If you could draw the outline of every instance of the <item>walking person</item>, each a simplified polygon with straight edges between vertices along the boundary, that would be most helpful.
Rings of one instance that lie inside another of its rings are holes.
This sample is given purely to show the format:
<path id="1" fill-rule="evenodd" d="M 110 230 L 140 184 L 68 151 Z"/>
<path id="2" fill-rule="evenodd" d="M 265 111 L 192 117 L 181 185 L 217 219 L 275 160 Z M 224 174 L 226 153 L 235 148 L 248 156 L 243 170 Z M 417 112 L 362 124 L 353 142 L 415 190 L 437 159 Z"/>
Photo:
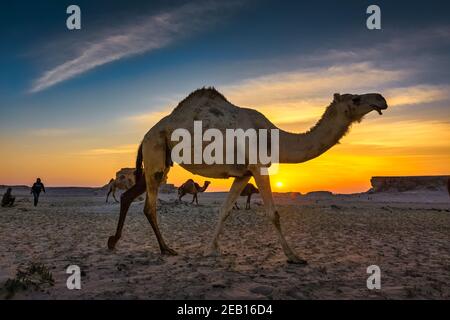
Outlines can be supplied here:
<path id="1" fill-rule="evenodd" d="M 8 188 L 6 192 L 3 196 L 1 204 L 2 207 L 11 207 L 13 206 L 15 201 L 15 197 L 11 195 L 12 189 L 13 188 Z"/>
<path id="2" fill-rule="evenodd" d="M 39 199 L 39 196 L 42 191 L 45 193 L 45 188 L 43 183 L 42 183 L 40 178 L 37 178 L 36 182 L 33 185 L 31 189 L 31 194 L 33 194 L 34 198 L 34 206 L 36 207 L 38 203 Z"/>

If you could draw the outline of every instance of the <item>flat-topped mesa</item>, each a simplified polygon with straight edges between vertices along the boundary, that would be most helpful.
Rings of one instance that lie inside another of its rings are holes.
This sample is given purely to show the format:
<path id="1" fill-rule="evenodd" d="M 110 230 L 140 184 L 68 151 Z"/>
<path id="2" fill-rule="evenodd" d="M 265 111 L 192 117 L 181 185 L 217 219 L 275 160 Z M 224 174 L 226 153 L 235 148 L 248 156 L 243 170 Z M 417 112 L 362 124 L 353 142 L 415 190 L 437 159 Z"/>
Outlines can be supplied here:
<path id="1" fill-rule="evenodd" d="M 397 192 L 412 191 L 416 190 L 441 191 L 447 191 L 447 184 L 450 176 L 446 176 L 379 176 L 371 177 L 372 192 L 386 192 L 390 191 Z"/>

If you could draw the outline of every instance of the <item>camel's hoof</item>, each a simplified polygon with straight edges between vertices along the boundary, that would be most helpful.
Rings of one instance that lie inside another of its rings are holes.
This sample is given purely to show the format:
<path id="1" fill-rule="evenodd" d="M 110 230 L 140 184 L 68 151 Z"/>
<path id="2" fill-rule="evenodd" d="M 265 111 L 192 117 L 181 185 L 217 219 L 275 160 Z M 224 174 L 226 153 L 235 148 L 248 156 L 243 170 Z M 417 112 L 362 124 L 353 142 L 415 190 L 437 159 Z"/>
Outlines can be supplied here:
<path id="1" fill-rule="evenodd" d="M 115 236 L 110 236 L 108 239 L 108 240 L 107 244 L 109 249 L 112 250 L 114 249 L 117 242 L 117 240 Z"/>
<path id="2" fill-rule="evenodd" d="M 307 265 L 308 264 L 307 261 L 298 257 L 294 257 L 296 258 L 288 258 L 287 262 L 291 264 L 303 265 Z"/>
<path id="3" fill-rule="evenodd" d="M 179 254 L 174 250 L 170 248 L 168 248 L 163 250 L 160 252 L 164 255 L 173 256 L 175 256 Z"/>

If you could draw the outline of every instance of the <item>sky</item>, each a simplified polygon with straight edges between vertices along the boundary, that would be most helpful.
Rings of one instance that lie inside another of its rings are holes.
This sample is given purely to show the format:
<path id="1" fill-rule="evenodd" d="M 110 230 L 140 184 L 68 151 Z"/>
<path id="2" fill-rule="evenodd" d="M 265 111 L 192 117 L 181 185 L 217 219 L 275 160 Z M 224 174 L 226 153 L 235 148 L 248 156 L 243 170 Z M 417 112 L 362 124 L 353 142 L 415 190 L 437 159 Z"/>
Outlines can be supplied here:
<path id="1" fill-rule="evenodd" d="M 385 96 L 390 107 L 382 116 L 372 112 L 335 146 L 324 154 L 306 163 L 281 166 L 279 172 L 271 178 L 276 192 L 326 190 L 344 193 L 368 191 L 372 175 L 437 175 L 450 173 L 450 25 L 448 1 L 282 1 L 257 0 L 239 1 L 29 1 L 8 2 L 0 15 L 0 184 L 30 185 L 39 175 L 48 186 L 102 186 L 122 167 L 133 167 L 138 145 L 147 131 L 192 91 L 202 86 L 214 86 L 236 105 L 254 108 L 264 114 L 281 129 L 297 132 L 305 132 L 318 120 L 335 93 L 356 93 L 379 92 Z M 81 30 L 68 30 L 66 7 L 75 3 L 81 8 Z M 368 30 L 366 8 L 375 3 L 381 8 L 381 30 Z M 168 182 L 178 185 L 193 175 L 176 166 L 170 171 Z M 211 191 L 227 190 L 231 180 L 212 180 Z M 194 176 L 201 184 L 206 178 Z"/>

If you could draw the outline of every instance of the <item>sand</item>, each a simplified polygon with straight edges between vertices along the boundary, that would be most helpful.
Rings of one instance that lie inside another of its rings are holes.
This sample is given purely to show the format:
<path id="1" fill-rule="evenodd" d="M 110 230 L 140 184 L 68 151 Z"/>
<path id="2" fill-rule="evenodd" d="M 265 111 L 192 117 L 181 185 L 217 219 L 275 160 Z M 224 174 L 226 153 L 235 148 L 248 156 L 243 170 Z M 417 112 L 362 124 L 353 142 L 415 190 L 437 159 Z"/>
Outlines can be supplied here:
<path id="1" fill-rule="evenodd" d="M 272 226 L 265 217 L 259 196 L 254 197 L 251 210 L 234 211 L 226 224 L 220 242 L 223 253 L 220 257 L 205 257 L 203 253 L 211 238 L 218 214 L 217 209 L 225 198 L 225 193 L 206 193 L 199 196 L 200 206 L 190 205 L 190 195 L 180 204 L 174 194 L 161 194 L 158 213 L 162 232 L 168 244 L 180 254 L 172 257 L 160 256 L 156 240 L 150 226 L 142 213 L 143 202 L 134 202 L 127 218 L 122 238 L 114 251 L 107 250 L 107 237 L 115 232 L 119 209 L 116 203 L 105 204 L 105 191 L 93 189 L 49 188 L 37 208 L 33 208 L 30 195 L 24 190 L 14 190 L 18 198 L 15 208 L 0 208 L 0 286 L 14 276 L 18 267 L 34 262 L 42 263 L 49 268 L 55 281 L 54 285 L 35 290 L 20 291 L 12 298 L 17 299 L 450 299 L 450 199 L 445 192 L 327 196 L 315 198 L 289 194 L 276 194 L 275 198 L 287 240 L 296 252 L 310 263 L 306 267 L 287 263 Z M 67 290 L 65 269 L 74 263 L 82 269 L 81 290 Z M 366 267 L 376 264 L 381 268 L 381 290 L 368 290 L 366 286 Z M 239 206 L 243 209 L 245 199 L 241 197 Z"/>

